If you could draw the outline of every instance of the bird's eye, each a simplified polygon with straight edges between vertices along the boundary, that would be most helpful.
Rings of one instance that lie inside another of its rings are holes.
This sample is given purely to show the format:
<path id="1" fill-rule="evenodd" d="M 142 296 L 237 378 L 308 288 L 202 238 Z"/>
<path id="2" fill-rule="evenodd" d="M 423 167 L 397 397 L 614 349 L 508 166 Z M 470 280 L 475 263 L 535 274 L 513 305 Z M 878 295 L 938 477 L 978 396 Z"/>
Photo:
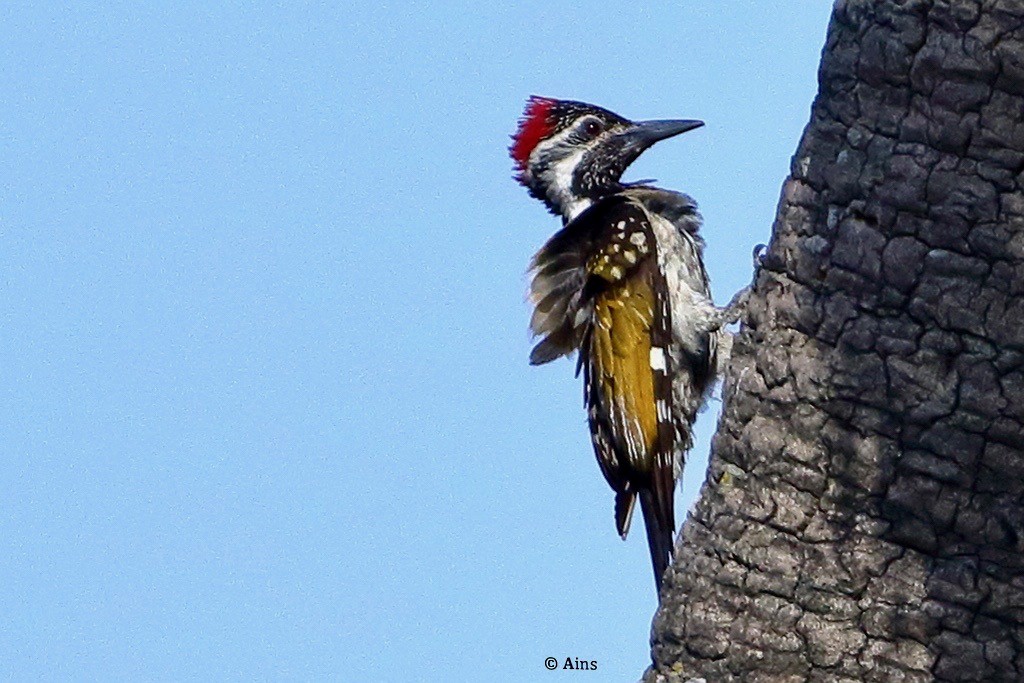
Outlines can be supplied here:
<path id="1" fill-rule="evenodd" d="M 583 129 L 586 135 L 590 137 L 596 137 L 602 130 L 602 126 L 601 122 L 595 119 L 589 119 L 584 125 Z"/>

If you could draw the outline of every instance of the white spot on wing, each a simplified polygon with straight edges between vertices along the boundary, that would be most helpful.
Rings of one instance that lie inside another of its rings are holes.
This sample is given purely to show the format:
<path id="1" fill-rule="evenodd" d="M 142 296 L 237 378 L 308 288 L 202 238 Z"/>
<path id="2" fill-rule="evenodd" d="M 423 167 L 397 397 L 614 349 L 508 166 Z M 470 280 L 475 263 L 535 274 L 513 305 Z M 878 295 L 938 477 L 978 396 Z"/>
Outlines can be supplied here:
<path id="1" fill-rule="evenodd" d="M 658 371 L 665 372 L 667 368 L 664 350 L 659 347 L 652 347 L 650 350 L 650 365 L 653 370 Z"/>

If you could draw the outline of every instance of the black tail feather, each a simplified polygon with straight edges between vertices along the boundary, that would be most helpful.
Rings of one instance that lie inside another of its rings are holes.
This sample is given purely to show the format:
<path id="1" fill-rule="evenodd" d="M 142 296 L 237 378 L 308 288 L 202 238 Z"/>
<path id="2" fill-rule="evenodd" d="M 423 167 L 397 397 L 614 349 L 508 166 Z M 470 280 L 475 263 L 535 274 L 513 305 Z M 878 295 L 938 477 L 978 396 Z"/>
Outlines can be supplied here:
<path id="1" fill-rule="evenodd" d="M 643 489 L 639 493 L 641 508 L 645 523 L 649 548 L 655 577 L 656 586 L 660 594 L 664 574 L 669 564 L 673 548 L 673 542 L 674 530 L 661 522 L 657 513 L 654 498 L 654 493 L 648 489 Z"/>
<path id="2" fill-rule="evenodd" d="M 621 538 L 625 540 L 629 531 L 636 495 L 633 491 L 623 491 L 617 492 L 615 500 L 615 513 L 617 530 Z"/>

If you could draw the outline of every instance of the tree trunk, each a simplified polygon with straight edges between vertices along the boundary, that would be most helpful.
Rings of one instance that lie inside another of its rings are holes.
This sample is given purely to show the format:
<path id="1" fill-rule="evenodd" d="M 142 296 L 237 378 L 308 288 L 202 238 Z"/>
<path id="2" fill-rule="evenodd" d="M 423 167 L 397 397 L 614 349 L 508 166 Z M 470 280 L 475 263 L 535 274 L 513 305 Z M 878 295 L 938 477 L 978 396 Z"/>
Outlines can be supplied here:
<path id="1" fill-rule="evenodd" d="M 772 241 L 725 378 L 725 404 L 701 500 L 682 530 L 653 629 L 653 663 L 645 681 L 837 681 L 1024 680 L 1024 174 L 1024 3 L 1019 0 L 849 0 L 836 3 L 820 70 L 820 91 L 783 192 Z"/>

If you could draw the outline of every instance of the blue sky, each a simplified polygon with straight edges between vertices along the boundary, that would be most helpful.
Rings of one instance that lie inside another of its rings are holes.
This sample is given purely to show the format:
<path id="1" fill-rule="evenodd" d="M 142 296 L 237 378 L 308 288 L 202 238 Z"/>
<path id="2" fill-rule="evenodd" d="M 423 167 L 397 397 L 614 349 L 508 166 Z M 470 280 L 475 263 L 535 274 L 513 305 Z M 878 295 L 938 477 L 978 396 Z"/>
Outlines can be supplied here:
<path id="1" fill-rule="evenodd" d="M 529 368 L 525 264 L 558 223 L 513 182 L 505 147 L 528 94 L 589 100 L 632 118 L 701 118 L 708 126 L 655 147 L 627 173 L 693 194 L 706 217 L 707 263 L 719 303 L 749 280 L 751 246 L 767 240 L 781 184 L 809 111 L 831 3 L 821 1 L 686 3 L 350 3 L 210 6 L 206 3 L 7 4 L 0 8 L 0 352 L 0 607 L 0 678 L 15 680 L 316 680 L 399 681 L 636 679 L 648 661 L 647 636 L 656 601 L 641 528 L 625 544 L 615 535 L 611 496 L 593 459 L 571 362 Z M 718 405 L 704 412 L 678 506 L 686 510 L 700 483 Z M 546 672 L 546 656 L 597 660 L 597 673 Z"/>

